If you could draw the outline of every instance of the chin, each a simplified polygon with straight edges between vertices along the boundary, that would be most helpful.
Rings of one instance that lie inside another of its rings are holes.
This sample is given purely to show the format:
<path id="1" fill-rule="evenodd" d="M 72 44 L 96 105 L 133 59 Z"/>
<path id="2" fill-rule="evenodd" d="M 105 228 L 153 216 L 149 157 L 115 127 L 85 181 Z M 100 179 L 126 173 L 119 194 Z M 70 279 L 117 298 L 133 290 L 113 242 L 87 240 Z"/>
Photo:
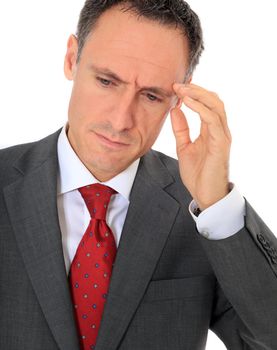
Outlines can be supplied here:
<path id="1" fill-rule="evenodd" d="M 91 173 L 96 177 L 99 179 L 97 180 L 101 180 L 97 174 L 102 174 L 101 175 L 101 179 L 103 177 L 113 177 L 115 176 L 122 171 L 122 167 L 120 167 L 118 161 L 113 160 L 109 160 L 101 159 L 101 161 L 89 160 L 91 161 L 87 162 L 86 166 Z M 124 170 L 124 165 L 123 168 Z"/>

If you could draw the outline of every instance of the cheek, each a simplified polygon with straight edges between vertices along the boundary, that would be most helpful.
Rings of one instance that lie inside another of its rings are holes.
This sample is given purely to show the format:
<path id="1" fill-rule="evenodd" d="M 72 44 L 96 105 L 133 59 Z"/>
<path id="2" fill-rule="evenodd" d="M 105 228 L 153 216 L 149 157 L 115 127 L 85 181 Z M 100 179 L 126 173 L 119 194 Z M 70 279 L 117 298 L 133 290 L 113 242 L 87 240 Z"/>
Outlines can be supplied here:
<path id="1" fill-rule="evenodd" d="M 168 113 L 163 111 L 160 116 L 155 116 L 152 114 L 147 113 L 144 119 L 144 120 L 143 124 L 142 122 L 139 129 L 142 141 L 142 142 L 145 146 L 145 148 L 150 147 L 151 147 L 156 140 L 165 121 Z"/>
<path id="2" fill-rule="evenodd" d="M 92 91 L 92 89 L 87 86 L 83 84 L 76 84 L 73 89 L 73 92 L 74 102 L 77 108 L 85 110 L 89 109 L 91 105 L 92 106 L 95 105 L 97 98 L 94 91 Z"/>
<path id="3" fill-rule="evenodd" d="M 88 87 L 83 84 L 76 84 L 73 88 L 70 102 L 69 111 L 69 117 L 73 123 L 79 123 L 79 127 L 85 127 L 85 124 L 93 122 L 97 122 L 97 116 L 103 115 L 103 110 L 104 106 L 103 99 L 100 95 L 99 97 L 96 90 Z"/>

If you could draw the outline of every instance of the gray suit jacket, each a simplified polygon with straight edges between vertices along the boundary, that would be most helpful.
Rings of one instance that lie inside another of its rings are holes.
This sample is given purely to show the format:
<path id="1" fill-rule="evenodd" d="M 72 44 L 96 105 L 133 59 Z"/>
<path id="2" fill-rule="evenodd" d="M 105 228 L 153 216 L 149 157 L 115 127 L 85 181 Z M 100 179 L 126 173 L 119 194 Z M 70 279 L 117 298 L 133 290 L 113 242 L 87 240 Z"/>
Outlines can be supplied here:
<path id="1" fill-rule="evenodd" d="M 212 329 L 223 341 L 229 349 L 277 350 L 277 240 L 247 202 L 246 226 L 235 235 L 225 240 L 210 241 L 200 236 L 187 209 L 191 198 L 179 177 L 177 161 L 157 152 L 151 151 L 142 158 L 131 194 L 130 205 L 124 226 L 111 281 L 109 294 L 102 321 L 96 350 L 201 350 L 205 348 L 208 329 Z M 59 131 L 38 142 L 0 150 L 0 350 L 78 350 L 78 343 L 63 256 L 61 236 L 57 212 L 57 140 Z"/>

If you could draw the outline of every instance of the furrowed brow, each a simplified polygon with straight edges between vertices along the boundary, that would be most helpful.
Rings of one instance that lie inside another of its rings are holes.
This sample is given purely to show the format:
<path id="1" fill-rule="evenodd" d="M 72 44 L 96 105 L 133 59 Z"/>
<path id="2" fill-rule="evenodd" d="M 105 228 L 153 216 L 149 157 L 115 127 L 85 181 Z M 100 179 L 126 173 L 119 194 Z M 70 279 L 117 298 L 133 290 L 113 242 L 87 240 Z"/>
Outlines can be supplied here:
<path id="1" fill-rule="evenodd" d="M 126 84 L 126 85 L 129 84 L 129 83 L 120 78 L 117 74 L 111 71 L 110 69 L 106 68 L 97 67 L 91 64 L 90 69 L 96 73 L 102 75 L 100 74 L 104 75 L 109 78 L 119 83 Z"/>
<path id="2" fill-rule="evenodd" d="M 125 81 L 121 78 L 114 72 L 107 68 L 103 67 L 98 67 L 94 65 L 91 65 L 90 68 L 93 71 L 97 74 L 104 75 L 108 78 L 113 80 L 119 83 L 127 85 L 131 83 Z M 142 87 L 138 87 L 140 91 L 147 91 L 147 92 L 159 95 L 165 98 L 170 98 L 174 96 L 175 96 L 175 94 L 162 88 L 153 86 L 144 86 Z"/>

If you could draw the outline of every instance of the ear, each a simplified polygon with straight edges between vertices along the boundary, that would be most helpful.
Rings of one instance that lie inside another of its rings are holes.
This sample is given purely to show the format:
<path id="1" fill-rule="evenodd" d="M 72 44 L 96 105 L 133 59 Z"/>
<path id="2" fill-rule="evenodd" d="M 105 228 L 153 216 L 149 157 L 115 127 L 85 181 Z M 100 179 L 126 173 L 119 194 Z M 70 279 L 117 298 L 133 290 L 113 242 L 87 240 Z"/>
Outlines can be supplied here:
<path id="1" fill-rule="evenodd" d="M 64 65 L 64 73 L 67 79 L 69 80 L 73 80 L 74 78 L 77 66 L 77 62 L 78 46 L 78 41 L 75 35 L 70 35 L 70 36 L 67 43 L 67 51 L 65 56 Z"/>
<path id="2" fill-rule="evenodd" d="M 192 74 L 187 80 L 186 78 L 186 84 L 190 84 L 192 80 L 192 76 L 193 78 Z"/>

